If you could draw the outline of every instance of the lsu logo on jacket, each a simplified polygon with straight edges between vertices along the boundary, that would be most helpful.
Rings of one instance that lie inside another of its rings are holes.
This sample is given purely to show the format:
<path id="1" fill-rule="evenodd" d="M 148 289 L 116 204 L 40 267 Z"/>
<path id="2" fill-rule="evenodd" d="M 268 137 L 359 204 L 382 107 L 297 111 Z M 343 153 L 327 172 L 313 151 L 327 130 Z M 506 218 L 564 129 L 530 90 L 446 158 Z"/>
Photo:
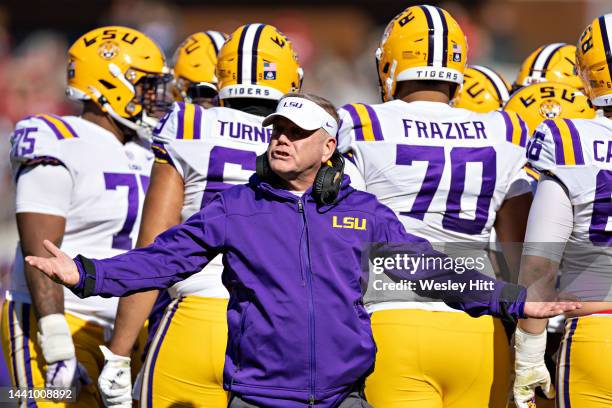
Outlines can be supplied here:
<path id="1" fill-rule="evenodd" d="M 367 226 L 367 219 L 363 218 L 351 217 L 344 217 L 340 218 L 334 215 L 332 218 L 332 227 L 335 228 L 351 229 L 360 230 L 366 230 Z"/>

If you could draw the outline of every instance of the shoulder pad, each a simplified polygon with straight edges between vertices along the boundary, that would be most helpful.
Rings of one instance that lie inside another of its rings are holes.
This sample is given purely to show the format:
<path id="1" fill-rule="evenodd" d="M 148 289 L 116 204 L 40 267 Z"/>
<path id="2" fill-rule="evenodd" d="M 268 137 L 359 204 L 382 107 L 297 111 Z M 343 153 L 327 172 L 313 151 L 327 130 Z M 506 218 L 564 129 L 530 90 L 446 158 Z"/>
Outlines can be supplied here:
<path id="1" fill-rule="evenodd" d="M 50 162 L 62 162 L 61 151 L 61 143 L 66 140 L 78 138 L 77 134 L 67 121 L 56 115 L 34 115 L 26 118 L 18 122 L 11 137 L 11 150 L 10 154 L 11 160 L 17 161 L 23 163 L 34 161 L 40 162 L 46 160 Z"/>
<path id="2" fill-rule="evenodd" d="M 523 119 L 515 112 L 509 111 L 497 111 L 502 115 L 505 127 L 505 135 L 506 141 L 513 144 L 518 146 L 525 147 L 528 139 L 529 133 L 527 126 Z"/>
<path id="3" fill-rule="evenodd" d="M 202 107 L 194 104 L 179 102 L 175 102 L 172 107 L 160 121 L 154 130 L 153 135 L 154 141 L 160 143 L 167 143 L 174 140 L 196 140 L 202 138 L 201 127 L 204 111 Z"/>
<path id="4" fill-rule="evenodd" d="M 345 105 L 339 109 L 339 114 L 342 120 L 339 133 L 341 135 L 347 132 L 352 133 L 354 141 L 380 141 L 384 140 L 380 122 L 376 112 L 370 105 L 359 103 L 354 104 L 349 104 Z M 349 126 L 344 130 L 342 129 L 346 126 Z"/>

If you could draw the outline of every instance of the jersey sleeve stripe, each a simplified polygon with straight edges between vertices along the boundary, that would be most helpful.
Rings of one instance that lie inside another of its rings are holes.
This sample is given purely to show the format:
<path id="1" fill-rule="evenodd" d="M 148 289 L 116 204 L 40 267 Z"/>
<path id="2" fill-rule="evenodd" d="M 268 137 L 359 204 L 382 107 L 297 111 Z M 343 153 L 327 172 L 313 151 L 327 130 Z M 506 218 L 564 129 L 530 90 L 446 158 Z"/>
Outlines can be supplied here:
<path id="1" fill-rule="evenodd" d="M 54 115 L 48 115 L 62 123 L 70 133 L 72 138 L 73 137 L 75 138 L 79 136 L 77 134 L 67 121 L 64 120 L 59 117 L 60 116 Z"/>
<path id="2" fill-rule="evenodd" d="M 179 109 L 177 113 L 177 128 L 176 135 L 177 139 L 183 139 L 184 137 L 184 120 L 185 108 L 185 104 L 181 102 L 177 103 Z"/>
<path id="3" fill-rule="evenodd" d="M 520 143 L 519 141 L 520 146 L 525 147 L 529 135 L 528 134 L 528 129 L 526 124 L 525 121 L 520 118 L 520 116 L 517 116 L 520 124 L 520 130 L 521 128 L 520 137 Z"/>
<path id="4" fill-rule="evenodd" d="M 351 153 L 353 152 L 347 152 L 343 154 L 344 158 L 349 160 L 350 161 L 354 164 L 356 165 L 356 162 L 353 154 Z"/>
<path id="5" fill-rule="evenodd" d="M 382 140 L 382 133 L 378 119 L 372 108 L 366 105 L 362 104 L 354 104 L 353 106 L 359 118 L 363 135 L 363 140 L 367 141 L 371 141 Z"/>
<path id="6" fill-rule="evenodd" d="M 581 165 L 585 165 L 584 157 L 579 135 L 577 130 L 574 124 L 571 120 L 564 119 L 564 121 L 569 130 L 570 136 L 572 142 L 573 152 L 573 156 L 575 164 Z"/>
<path id="7" fill-rule="evenodd" d="M 37 115 L 36 118 L 40 119 L 46 123 L 53 132 L 58 140 L 62 140 L 67 139 L 74 138 L 78 137 L 74 131 L 66 122 L 62 120 L 58 117 L 53 117 L 50 115 Z"/>
<path id="8" fill-rule="evenodd" d="M 194 140 L 194 132 L 193 130 L 194 126 L 195 112 L 195 108 L 193 104 L 185 104 L 185 108 L 183 118 L 183 139 L 190 140 Z"/>
<path id="9" fill-rule="evenodd" d="M 576 155 L 574 151 L 574 142 L 572 139 L 571 131 L 566 121 L 561 120 L 559 121 L 550 121 L 551 130 L 553 130 L 553 138 L 555 142 L 555 153 L 557 164 L 562 164 L 567 166 L 576 165 Z"/>
<path id="10" fill-rule="evenodd" d="M 537 181 L 540 177 L 540 173 L 534 169 L 529 166 L 524 166 L 523 170 L 524 170 L 526 174 L 533 178 L 533 179 Z"/>
<path id="11" fill-rule="evenodd" d="M 158 142 L 154 142 L 151 146 L 151 148 L 154 154 L 156 163 L 169 164 L 175 167 L 174 163 L 170 155 L 165 148 L 164 144 Z"/>
<path id="12" fill-rule="evenodd" d="M 193 124 L 194 139 L 200 139 L 201 137 L 201 126 L 202 120 L 203 110 L 200 106 L 196 105 L 194 105 L 195 110 L 194 125 Z"/>
<path id="13" fill-rule="evenodd" d="M 555 160 L 558 165 L 562 165 L 566 164 L 563 147 L 563 143 L 559 127 L 557 125 L 554 121 L 550 120 L 545 121 L 551 131 L 551 133 L 555 147 Z"/>
<path id="14" fill-rule="evenodd" d="M 511 143 L 524 147 L 526 143 L 526 133 L 527 131 L 525 126 L 521 125 L 521 121 L 517 114 L 514 113 L 510 114 L 504 111 L 500 111 L 504 119 L 506 127 L 506 140 Z"/>
<path id="15" fill-rule="evenodd" d="M 379 140 L 384 140 L 381 127 L 380 122 L 374 110 L 371 106 L 367 105 L 364 105 L 366 109 L 369 116 L 372 131 L 374 139 L 374 140 L 381 141 Z"/>
<path id="16" fill-rule="evenodd" d="M 353 122 L 353 128 L 355 135 L 355 141 L 364 141 L 364 134 L 362 126 L 363 126 L 359 115 L 354 105 L 348 104 L 343 107 L 349 114 Z"/>

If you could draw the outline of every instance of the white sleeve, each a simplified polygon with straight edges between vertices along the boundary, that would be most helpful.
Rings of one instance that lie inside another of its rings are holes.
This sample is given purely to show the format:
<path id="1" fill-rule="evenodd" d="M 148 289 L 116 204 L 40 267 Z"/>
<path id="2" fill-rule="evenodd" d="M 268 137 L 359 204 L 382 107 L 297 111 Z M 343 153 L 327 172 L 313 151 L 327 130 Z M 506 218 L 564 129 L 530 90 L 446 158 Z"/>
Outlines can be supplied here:
<path id="1" fill-rule="evenodd" d="M 563 185 L 554 178 L 542 175 L 539 181 L 534 200 L 530 209 L 524 246 L 523 255 L 532 255 L 544 257 L 559 263 L 564 253 L 565 245 L 570 236 L 573 229 L 573 208 L 569 197 Z"/>
<path id="2" fill-rule="evenodd" d="M 506 194 L 505 200 L 525 194 L 533 192 L 533 178 L 528 175 L 525 170 L 521 169 L 514 178 L 511 182 Z"/>
<path id="3" fill-rule="evenodd" d="M 16 213 L 28 212 L 39 213 L 66 217 L 70 206 L 73 183 L 70 173 L 65 167 L 58 165 L 38 165 L 38 166 L 27 168 L 20 174 L 17 180 L 16 193 Z"/>
<path id="4" fill-rule="evenodd" d="M 362 175 L 357 168 L 355 164 L 354 164 L 349 160 L 345 158 L 345 164 L 344 173 L 350 177 L 351 182 L 350 184 L 354 189 L 362 191 L 366 191 L 366 186 L 365 181 Z"/>

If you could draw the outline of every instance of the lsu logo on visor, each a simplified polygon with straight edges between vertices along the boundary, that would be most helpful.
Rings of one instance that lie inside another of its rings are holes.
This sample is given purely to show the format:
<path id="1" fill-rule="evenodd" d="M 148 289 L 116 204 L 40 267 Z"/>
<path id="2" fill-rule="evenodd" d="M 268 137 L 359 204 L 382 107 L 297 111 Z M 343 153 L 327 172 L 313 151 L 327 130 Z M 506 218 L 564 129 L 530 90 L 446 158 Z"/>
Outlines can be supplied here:
<path id="1" fill-rule="evenodd" d="M 362 230 L 366 230 L 367 226 L 367 219 L 363 218 L 351 217 L 342 217 L 341 219 L 337 216 L 334 215 L 332 218 L 332 227 L 335 228 L 349 229 Z"/>

